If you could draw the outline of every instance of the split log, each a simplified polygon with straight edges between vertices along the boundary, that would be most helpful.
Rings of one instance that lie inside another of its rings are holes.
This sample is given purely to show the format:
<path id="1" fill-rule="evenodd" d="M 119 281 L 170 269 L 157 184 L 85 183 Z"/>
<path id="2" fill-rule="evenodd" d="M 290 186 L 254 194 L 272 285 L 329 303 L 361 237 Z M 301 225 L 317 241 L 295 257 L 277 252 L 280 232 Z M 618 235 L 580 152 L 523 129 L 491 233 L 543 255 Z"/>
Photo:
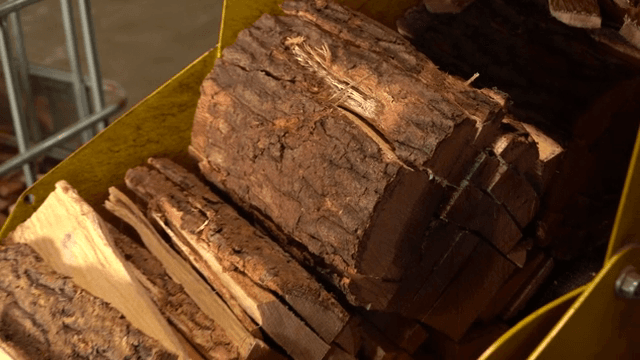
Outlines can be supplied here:
<path id="1" fill-rule="evenodd" d="M 459 189 L 454 195 L 442 213 L 441 217 L 462 227 L 476 232 L 480 234 L 504 254 L 508 253 L 523 236 L 518 226 L 505 207 L 498 203 L 489 195 L 472 185 L 468 185 Z"/>
<path id="2" fill-rule="evenodd" d="M 527 133 L 532 137 L 536 144 L 538 156 L 534 172 L 521 171 L 534 187 L 539 194 L 544 193 L 559 166 L 564 152 L 564 148 L 559 143 L 555 141 L 533 125 L 525 123 L 520 123 L 512 119 L 505 119 L 510 124 L 516 126 L 522 126 Z"/>
<path id="3" fill-rule="evenodd" d="M 104 221 L 78 194 L 66 181 L 58 181 L 54 190 L 32 216 L 13 231 L 7 238 L 8 243 L 25 243 L 32 247 L 57 271 L 72 278 L 75 283 L 92 294 L 101 298 L 123 313 L 128 320 L 146 334 L 157 340 L 164 346 L 184 359 L 188 358 L 183 345 L 142 286 L 128 268 L 121 254 L 115 249 L 113 240 Z"/>
<path id="4" fill-rule="evenodd" d="M 601 43 L 593 37 L 602 40 L 604 29 L 586 33 L 583 29 L 569 27 L 550 17 L 548 7 L 532 0 L 514 2 L 501 0 L 488 0 L 484 2 L 474 2 L 458 15 L 443 15 L 431 14 L 422 6 L 417 6 L 409 11 L 398 22 L 398 30 L 410 38 L 412 44 L 448 73 L 467 79 L 477 72 L 481 75 L 473 82 L 474 86 L 490 88 L 496 87 L 507 94 L 512 102 L 508 109 L 520 120 L 533 124 L 555 139 L 565 141 L 569 139 L 573 125 L 585 110 L 585 104 L 593 103 L 615 85 L 638 76 L 638 58 L 630 59 L 630 55 L 618 56 L 609 51 L 611 45 Z"/>
<path id="5" fill-rule="evenodd" d="M 499 156 L 494 157 L 486 154 L 481 154 L 478 159 L 478 167 L 471 176 L 470 182 L 478 188 L 487 192 L 497 203 L 502 204 L 515 221 L 517 226 L 522 229 L 528 225 L 538 211 L 540 202 L 537 194 L 535 190 L 523 175 L 512 168 Z M 531 162 L 532 168 L 534 168 L 538 159 L 537 155 Z"/>
<path id="6" fill-rule="evenodd" d="M 532 297 L 533 297 L 544 282 L 549 276 L 554 266 L 553 258 L 548 257 L 537 267 L 535 271 L 527 280 L 505 307 L 501 313 L 501 318 L 506 321 L 511 320 L 520 313 Z"/>
<path id="7" fill-rule="evenodd" d="M 251 318 L 235 298 L 231 291 L 227 289 L 220 277 L 210 268 L 206 266 L 199 267 L 195 266 L 196 268 L 206 281 L 224 301 L 228 305 L 230 309 L 243 326 L 252 335 L 257 339 L 262 339 L 262 333 L 259 327 Z M 151 217 L 159 227 L 163 230 L 167 237 L 171 239 L 176 249 L 187 263 L 191 259 L 200 259 L 194 250 L 182 243 L 181 239 L 167 224 L 166 218 L 157 210 L 150 209 Z"/>
<path id="8" fill-rule="evenodd" d="M 535 241 L 531 238 L 525 238 L 518 243 L 510 252 L 506 254 L 506 257 L 512 261 L 516 265 L 520 268 L 523 268 L 527 261 L 528 256 L 529 252 L 533 247 Z"/>
<path id="9" fill-rule="evenodd" d="M 332 345 L 330 350 L 327 353 L 324 359 L 325 360 L 355 360 L 356 358 L 345 351 L 343 350 L 339 347 L 335 345 Z"/>
<path id="10" fill-rule="evenodd" d="M 493 92 L 474 90 L 462 81 L 442 73 L 397 34 L 363 16 L 334 4 L 323 6 L 303 2 L 283 3 L 283 10 L 292 16 L 276 17 L 264 14 L 252 27 L 241 32 L 235 44 L 226 48 L 209 76 L 205 79 L 194 122 L 190 152 L 196 158 L 205 177 L 231 196 L 237 203 L 273 225 L 287 239 L 314 255 L 315 265 L 331 275 L 335 285 L 342 289 L 353 304 L 374 309 L 384 309 L 404 271 L 416 262 L 415 251 L 430 219 L 442 201 L 443 182 L 458 183 L 467 175 L 468 166 L 491 141 L 503 115 L 504 99 Z M 452 149 L 461 152 L 460 162 L 441 160 L 450 157 Z"/>
<path id="11" fill-rule="evenodd" d="M 471 257 L 467 261 L 447 287 L 433 307 L 426 312 L 422 319 L 424 323 L 447 335 L 454 340 L 461 339 L 480 313 L 492 299 L 516 268 L 514 264 L 488 244 L 480 241 L 476 246 Z"/>
<path id="12" fill-rule="evenodd" d="M 544 268 L 553 266 L 553 259 L 543 253 L 538 251 L 538 253 L 532 256 L 522 269 L 517 269 L 496 294 L 494 298 L 479 315 L 479 319 L 486 323 L 490 322 L 506 310 L 507 306 L 521 290 L 529 284 L 537 275 Z"/>
<path id="13" fill-rule="evenodd" d="M 256 231 L 229 206 L 225 204 L 194 176 L 169 160 L 150 158 L 149 163 L 170 180 L 186 191 L 201 210 L 208 214 L 210 222 L 218 222 L 218 226 L 235 227 L 233 236 L 227 239 L 217 238 L 221 242 L 213 246 L 217 254 L 245 273 L 255 282 L 275 292 L 284 298 L 327 343 L 331 342 L 347 323 L 350 314 L 302 267 L 276 244 L 267 237 Z M 207 234 L 205 226 L 202 234 Z M 237 253 L 240 248 L 243 254 Z M 216 234 L 221 230 L 217 227 Z"/>
<path id="14" fill-rule="evenodd" d="M 362 343 L 362 339 L 361 320 L 359 316 L 351 316 L 351 317 L 340 333 L 336 337 L 333 342 L 339 346 L 339 347 L 352 356 L 356 356 L 361 347 Z"/>
<path id="15" fill-rule="evenodd" d="M 600 9 L 597 0 L 549 0 L 549 8 L 551 15 L 560 21 L 570 26 L 582 28 L 600 28 L 602 20 L 600 14 Z"/>
<path id="16" fill-rule="evenodd" d="M 425 341 L 429 336 L 429 334 L 422 324 L 414 320 L 405 318 L 396 313 L 368 312 L 364 315 L 372 324 L 376 326 L 385 337 L 404 350 L 409 354 L 413 354 Z"/>
<path id="17" fill-rule="evenodd" d="M 168 360 L 177 358 L 158 342 L 147 336 L 137 329 L 117 310 L 109 304 L 75 285 L 72 280 L 54 271 L 35 251 L 25 244 L 17 244 L 0 247 L 0 330 L 0 349 L 10 352 L 13 360 L 34 359 L 123 359 L 127 358 Z M 25 357 L 14 356 L 16 352 L 9 349 L 14 348 Z"/>
<path id="18" fill-rule="evenodd" d="M 110 196 L 104 206 L 136 229 L 149 251 L 142 248 L 126 237 L 120 236 L 114 238 L 119 249 L 150 283 L 146 288 L 151 288 L 150 293 L 155 295 L 154 300 L 166 317 L 204 354 L 209 358 L 222 359 L 231 358 L 233 353 L 239 353 L 242 359 L 274 358 L 275 354 L 269 354 L 269 348 L 260 340 L 255 338 L 235 316 L 223 301 L 200 277 L 197 273 L 168 246 L 132 201 L 115 188 L 109 188 Z M 228 342 L 234 345 L 229 349 Z"/>
<path id="19" fill-rule="evenodd" d="M 304 319 L 320 328 L 335 318 L 336 307 L 332 305 L 330 295 L 320 292 L 321 288 L 299 265 L 294 273 L 289 271 L 297 264 L 263 235 L 244 220 L 231 208 L 209 192 L 200 195 L 197 190 L 203 188 L 202 184 L 194 183 L 195 177 L 185 184 L 185 188 L 179 187 L 157 171 L 139 167 L 128 171 L 124 180 L 130 188 L 164 215 L 169 226 L 183 247 L 190 248 L 195 257 L 188 259 L 198 268 L 207 268 L 215 273 L 244 309 L 263 329 L 295 359 L 322 359 L 330 347 L 289 310 L 269 289 L 289 300 L 290 305 L 309 317 Z M 318 306 L 324 302 L 324 307 Z"/>
<path id="20" fill-rule="evenodd" d="M 360 353 L 360 358 L 368 360 L 410 360 L 413 358 L 403 350 L 394 344 L 388 339 L 373 325 L 367 321 L 363 321 L 362 326 L 363 331 L 362 333 L 363 341 Z"/>
<path id="21" fill-rule="evenodd" d="M 425 235 L 420 255 L 421 259 L 420 264 L 408 273 L 391 303 L 389 310 L 399 313 L 408 318 L 421 319 L 422 310 L 428 309 L 433 305 L 460 267 L 465 263 L 480 239 L 474 235 L 461 229 L 453 224 L 438 219 L 432 223 Z"/>
<path id="22" fill-rule="evenodd" d="M 407 276 L 408 280 L 403 283 L 394 303 L 395 307 L 393 309 L 407 317 L 421 320 L 426 313 L 432 308 L 449 283 L 472 255 L 481 240 L 476 236 L 446 221 L 439 220 L 434 222 L 425 236 L 422 252 L 422 262 L 416 269 Z"/>

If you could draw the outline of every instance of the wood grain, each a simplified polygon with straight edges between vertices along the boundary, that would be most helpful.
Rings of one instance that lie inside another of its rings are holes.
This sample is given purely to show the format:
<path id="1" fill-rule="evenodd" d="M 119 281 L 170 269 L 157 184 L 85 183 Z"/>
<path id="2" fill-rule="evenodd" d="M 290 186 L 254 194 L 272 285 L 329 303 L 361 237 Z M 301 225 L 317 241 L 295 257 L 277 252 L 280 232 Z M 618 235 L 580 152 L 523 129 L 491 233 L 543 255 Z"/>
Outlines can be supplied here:
<path id="1" fill-rule="evenodd" d="M 66 181 L 58 181 L 54 190 L 32 216 L 18 227 L 8 238 L 8 243 L 25 243 L 32 247 L 57 271 L 72 278 L 74 282 L 92 294 L 101 298 L 123 313 L 128 320 L 146 334 L 156 339 L 171 351 L 179 354 L 180 358 L 187 359 L 185 351 L 174 332 L 139 282 L 131 273 L 122 256 L 116 249 L 104 221 L 78 194 Z"/>
<path id="2" fill-rule="evenodd" d="M 206 316 L 214 321 L 213 328 L 221 328 L 227 338 L 227 335 L 244 359 L 251 359 L 266 358 L 269 349 L 261 340 L 254 338 L 235 316 L 224 302 L 197 273 L 168 246 L 132 201 L 117 189 L 112 187 L 109 191 L 110 195 L 104 206 L 113 213 L 134 227 L 151 254 L 141 248 L 134 252 L 140 256 L 148 259 L 145 263 L 150 262 L 152 253 L 156 257 L 152 259 L 165 269 L 167 273 L 175 283 L 181 285 L 185 293 L 190 296 L 189 303 L 198 307 Z M 135 244 L 121 244 L 125 241 L 119 241 L 120 249 L 130 249 L 128 256 L 135 250 Z M 219 342 L 223 341 L 212 334 L 207 340 Z M 202 345 L 209 351 L 209 347 L 215 349 L 215 344 L 206 344 Z"/>
<path id="3" fill-rule="evenodd" d="M 25 244 L 14 244 L 0 247 L 0 322 L 0 359 L 3 351 L 13 360 L 40 359 L 60 360 L 77 358 L 118 360 L 127 358 L 165 360 L 178 359 L 177 355 L 171 353 L 157 341 L 146 335 L 135 327 L 113 306 L 76 285 L 71 279 L 55 271 L 31 248 Z"/>

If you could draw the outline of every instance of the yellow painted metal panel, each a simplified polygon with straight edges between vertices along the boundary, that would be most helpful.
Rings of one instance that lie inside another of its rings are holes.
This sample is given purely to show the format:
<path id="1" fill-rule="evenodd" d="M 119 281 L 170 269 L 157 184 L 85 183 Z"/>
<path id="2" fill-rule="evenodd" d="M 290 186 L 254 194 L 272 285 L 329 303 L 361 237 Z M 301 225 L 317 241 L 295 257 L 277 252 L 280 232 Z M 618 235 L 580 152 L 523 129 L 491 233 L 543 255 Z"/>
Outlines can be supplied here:
<path id="1" fill-rule="evenodd" d="M 0 232 L 0 240 L 32 214 L 54 188 L 54 184 L 63 178 L 75 187 L 83 198 L 104 216 L 109 218 L 110 214 L 102 209 L 102 204 L 108 195 L 108 186 L 123 186 L 125 170 L 144 163 L 149 156 L 166 156 L 178 159 L 185 158 L 201 83 L 205 77 L 211 70 L 217 53 L 215 49 L 206 53 L 163 85 L 153 93 L 58 165 L 22 194 L 16 207 Z M 32 205 L 24 202 L 26 194 L 33 194 L 36 200 Z"/>
<path id="2" fill-rule="evenodd" d="M 529 359 L 640 359 L 640 299 L 624 299 L 615 295 L 615 283 L 623 269 L 631 265 L 640 270 L 640 246 L 632 245 L 625 248 L 612 257 L 554 328 L 545 338 Z"/>
<path id="3" fill-rule="evenodd" d="M 479 359 L 480 360 L 524 359 L 532 353 L 550 330 L 552 329 L 583 291 L 586 287 L 580 287 L 548 304 L 538 310 L 521 321 L 492 344 L 482 355 Z"/>

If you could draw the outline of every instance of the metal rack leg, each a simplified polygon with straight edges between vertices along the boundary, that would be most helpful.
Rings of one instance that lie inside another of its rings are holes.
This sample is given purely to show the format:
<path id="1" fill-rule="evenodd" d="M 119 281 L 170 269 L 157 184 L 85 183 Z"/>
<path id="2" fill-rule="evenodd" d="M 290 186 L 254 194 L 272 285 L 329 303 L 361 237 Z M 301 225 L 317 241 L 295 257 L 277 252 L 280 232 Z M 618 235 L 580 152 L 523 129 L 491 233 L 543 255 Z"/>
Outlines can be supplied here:
<path id="1" fill-rule="evenodd" d="M 10 38 L 7 23 L 7 18 L 0 18 L 0 59 L 2 62 L 3 71 L 5 75 L 5 79 L 15 134 L 18 145 L 18 149 L 21 154 L 27 152 L 28 143 L 27 136 L 25 132 L 26 128 L 22 111 L 22 101 L 20 92 L 16 85 L 15 73 L 13 71 L 14 67 L 12 63 L 13 61 L 10 48 Z M 25 163 L 23 167 L 26 185 L 31 186 L 35 181 L 30 163 Z"/>
<path id="2" fill-rule="evenodd" d="M 36 116 L 30 80 L 29 77 L 29 67 L 24 40 L 23 31 L 19 12 L 17 11 L 12 13 L 8 16 L 11 25 L 12 31 L 15 41 L 15 51 L 19 68 L 19 73 L 20 85 L 23 91 L 26 111 L 26 121 L 29 127 L 29 131 L 31 136 L 31 141 L 36 142 L 42 138 L 41 129 Z"/>
<path id="3" fill-rule="evenodd" d="M 62 13 L 64 31 L 65 33 L 66 44 L 73 81 L 78 116 L 79 120 L 85 118 L 89 113 L 88 102 L 85 89 L 84 81 L 83 81 L 80 67 L 75 26 L 73 16 L 71 0 L 60 0 Z M 82 141 L 86 143 L 91 139 L 93 133 L 90 129 L 82 133 Z"/>
<path id="4" fill-rule="evenodd" d="M 93 112 L 100 112 L 104 107 L 104 96 L 101 77 L 99 60 L 97 54 L 95 35 L 91 11 L 91 5 L 89 0 L 78 0 L 79 11 L 83 37 L 84 49 L 86 54 L 92 97 Z M 105 129 L 106 121 L 100 121 L 96 126 L 97 132 Z"/>

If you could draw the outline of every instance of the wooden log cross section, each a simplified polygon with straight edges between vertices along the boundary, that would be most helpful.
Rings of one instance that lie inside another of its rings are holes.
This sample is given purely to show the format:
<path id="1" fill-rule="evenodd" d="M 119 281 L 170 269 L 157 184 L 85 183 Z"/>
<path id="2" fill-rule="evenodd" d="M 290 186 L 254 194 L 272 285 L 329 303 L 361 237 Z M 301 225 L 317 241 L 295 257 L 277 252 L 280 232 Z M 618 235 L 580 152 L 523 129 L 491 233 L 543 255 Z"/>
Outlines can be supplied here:
<path id="1" fill-rule="evenodd" d="M 240 32 L 235 43 L 225 49 L 202 86 L 193 127 L 190 152 L 197 160 L 204 176 L 262 222 L 293 257 L 319 271 L 344 293 L 351 304 L 377 310 L 388 309 L 396 292 L 423 284 L 403 284 L 414 281 L 406 273 L 429 260 L 420 258 L 425 235 L 432 221 L 443 219 L 491 244 L 499 257 L 509 255 L 521 238 L 523 230 L 536 214 L 552 163 L 546 154 L 544 159 L 534 136 L 512 116 L 506 117 L 505 99 L 495 91 L 473 89 L 468 82 L 445 74 L 397 33 L 353 11 L 332 3 L 286 2 L 281 6 L 287 16 L 264 15 L 251 27 Z"/>

